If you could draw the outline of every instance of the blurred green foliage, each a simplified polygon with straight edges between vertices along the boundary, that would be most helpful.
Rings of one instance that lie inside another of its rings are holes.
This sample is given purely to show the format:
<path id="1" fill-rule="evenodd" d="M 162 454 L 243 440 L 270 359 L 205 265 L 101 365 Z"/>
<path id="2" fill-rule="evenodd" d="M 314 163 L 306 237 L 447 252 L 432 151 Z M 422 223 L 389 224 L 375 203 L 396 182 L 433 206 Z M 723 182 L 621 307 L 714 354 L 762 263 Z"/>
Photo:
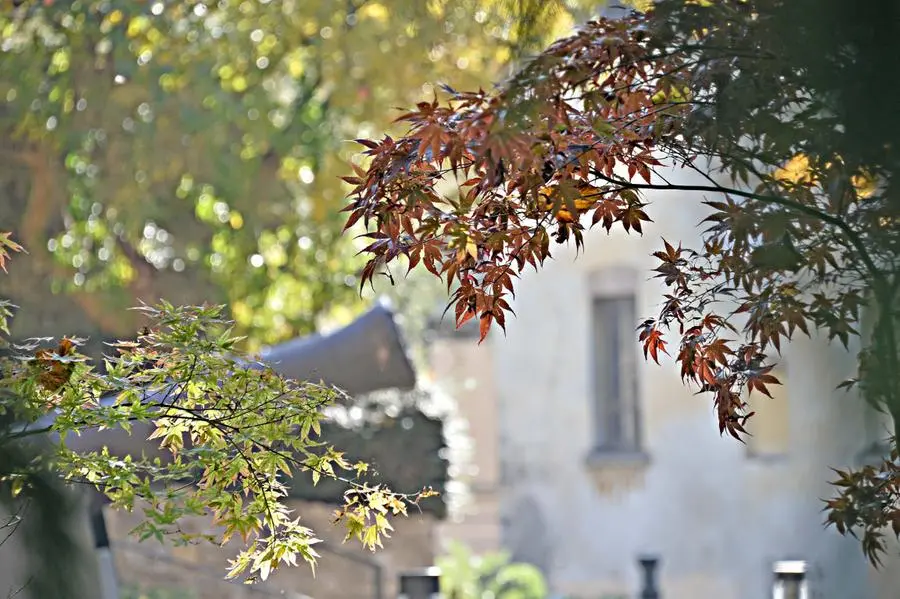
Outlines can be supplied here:
<path id="1" fill-rule="evenodd" d="M 346 188 L 338 181 L 355 146 L 347 141 L 390 129 L 391 107 L 407 106 L 432 94 L 431 81 L 478 87 L 499 77 L 515 43 L 515 27 L 503 2 L 480 0 L 410 2 L 406 0 L 291 0 L 199 2 L 77 0 L 73 2 L 28 2 L 0 13 L 0 183 L 6 193 L 0 218 L 31 254 L 14 266 L 3 290 L 28 311 L 13 331 L 31 335 L 51 330 L 113 336 L 133 333 L 137 322 L 121 309 L 163 297 L 176 303 L 221 302 L 229 304 L 240 333 L 249 335 L 253 343 L 268 343 L 310 332 L 325 321 L 344 322 L 362 308 L 355 275 L 360 265 L 352 237 L 339 235 L 345 219 L 338 211 Z M 571 26 L 572 16 L 557 10 L 546 38 Z M 48 297 L 47 283 L 77 304 Z"/>
<path id="2" fill-rule="evenodd" d="M 543 576 L 537 568 L 529 564 L 510 562 L 510 556 L 506 553 L 495 553 L 482 556 L 476 556 L 462 544 L 454 542 L 449 546 L 447 554 L 437 560 L 437 564 L 441 571 L 441 591 L 449 599 L 544 599 L 548 592 Z"/>

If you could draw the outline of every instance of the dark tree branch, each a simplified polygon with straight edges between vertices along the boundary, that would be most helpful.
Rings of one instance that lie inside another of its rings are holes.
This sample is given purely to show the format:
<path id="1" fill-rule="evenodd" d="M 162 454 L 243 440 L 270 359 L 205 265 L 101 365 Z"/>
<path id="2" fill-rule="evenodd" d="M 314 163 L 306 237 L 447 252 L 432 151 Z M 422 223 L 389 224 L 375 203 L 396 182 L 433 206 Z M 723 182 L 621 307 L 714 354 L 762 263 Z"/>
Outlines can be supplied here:
<path id="1" fill-rule="evenodd" d="M 834 226 L 841 230 L 859 254 L 869 273 L 875 282 L 884 280 L 884 273 L 876 266 L 859 234 L 843 220 L 818 209 L 780 196 L 759 194 L 738 189 L 723 186 L 672 184 L 661 185 L 637 183 L 616 178 L 608 177 L 598 172 L 592 172 L 597 178 L 626 189 L 667 191 L 665 190 L 707 192 L 731 195 L 778 205 L 817 219 L 823 222 Z"/>

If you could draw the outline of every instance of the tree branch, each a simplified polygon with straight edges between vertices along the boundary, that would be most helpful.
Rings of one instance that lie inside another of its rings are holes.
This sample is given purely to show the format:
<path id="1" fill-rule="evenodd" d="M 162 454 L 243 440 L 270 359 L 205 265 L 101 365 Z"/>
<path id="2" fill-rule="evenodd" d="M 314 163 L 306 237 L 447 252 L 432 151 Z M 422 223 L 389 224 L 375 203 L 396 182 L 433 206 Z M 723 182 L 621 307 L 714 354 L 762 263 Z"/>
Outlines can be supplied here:
<path id="1" fill-rule="evenodd" d="M 592 174 L 605 181 L 627 189 L 667 191 L 665 190 L 710 192 L 736 196 L 768 203 L 779 205 L 815 218 L 825 223 L 833 225 L 842 231 L 858 253 L 877 286 L 881 285 L 878 281 L 883 281 L 884 275 L 875 264 L 859 234 L 843 220 L 820 210 L 780 196 L 759 194 L 718 185 L 698 185 L 670 184 L 662 185 L 637 183 L 616 178 L 608 177 L 599 172 L 592 172 Z"/>

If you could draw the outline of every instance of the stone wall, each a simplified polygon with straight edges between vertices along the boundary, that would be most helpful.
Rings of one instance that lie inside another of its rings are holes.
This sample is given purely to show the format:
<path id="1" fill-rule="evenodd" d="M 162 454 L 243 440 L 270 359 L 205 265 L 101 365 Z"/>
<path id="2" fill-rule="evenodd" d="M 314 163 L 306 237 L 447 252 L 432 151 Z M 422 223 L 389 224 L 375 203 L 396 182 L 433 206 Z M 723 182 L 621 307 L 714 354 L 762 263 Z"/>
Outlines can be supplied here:
<path id="1" fill-rule="evenodd" d="M 107 510 L 107 524 L 114 551 L 120 584 L 144 588 L 166 588 L 190 591 L 192 599 L 254 599 L 266 597 L 328 599 L 367 599 L 376 597 L 376 574 L 372 562 L 382 566 L 383 599 L 397 596 L 396 584 L 399 572 L 433 565 L 434 558 L 434 539 L 437 519 L 428 514 L 412 514 L 407 518 L 394 518 L 393 523 L 395 530 L 391 539 L 386 540 L 384 549 L 373 553 L 352 541 L 342 544 L 342 528 L 331 524 L 333 508 L 325 504 L 294 501 L 292 505 L 303 519 L 304 524 L 314 530 L 324 543 L 317 546 L 321 555 L 314 575 L 306 564 L 277 571 L 267 581 L 250 586 L 223 581 L 228 560 L 238 553 L 240 541 L 234 541 L 221 548 L 204 543 L 183 547 L 165 547 L 155 540 L 139 542 L 126 533 L 139 522 L 139 515 Z M 208 521 L 197 518 L 184 523 L 192 532 L 211 530 Z"/>

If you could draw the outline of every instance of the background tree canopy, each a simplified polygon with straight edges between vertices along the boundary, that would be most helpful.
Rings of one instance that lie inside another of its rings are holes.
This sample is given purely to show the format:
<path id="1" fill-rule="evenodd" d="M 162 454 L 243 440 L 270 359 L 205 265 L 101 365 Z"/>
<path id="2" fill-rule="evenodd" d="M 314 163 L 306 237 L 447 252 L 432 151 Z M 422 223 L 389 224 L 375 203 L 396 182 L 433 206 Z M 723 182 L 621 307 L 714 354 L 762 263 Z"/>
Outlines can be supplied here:
<path id="1" fill-rule="evenodd" d="M 2 291 L 26 309 L 15 321 L 14 333 L 130 335 L 137 329 L 135 314 L 124 311 L 137 299 L 166 298 L 174 303 L 227 302 L 240 333 L 249 333 L 252 345 L 308 333 L 329 316 L 343 321 L 361 307 L 354 275 L 361 266 L 352 241 L 339 235 L 343 220 L 338 213 L 345 190 L 337 178 L 354 147 L 347 140 L 384 131 L 393 117 L 391 107 L 405 105 L 431 92 L 427 83 L 450 79 L 472 86 L 488 85 L 510 55 L 516 36 L 510 11 L 500 3 L 476 1 L 444 2 L 294 0 L 197 2 L 79 1 L 68 3 L 25 3 L 0 15 L 0 150 L 4 158 L 0 173 L 5 195 L 0 218 L 31 254 L 14 264 Z M 557 10 L 544 38 L 571 25 L 572 17 Z M 66 296 L 47 297 L 47 283 Z"/>

